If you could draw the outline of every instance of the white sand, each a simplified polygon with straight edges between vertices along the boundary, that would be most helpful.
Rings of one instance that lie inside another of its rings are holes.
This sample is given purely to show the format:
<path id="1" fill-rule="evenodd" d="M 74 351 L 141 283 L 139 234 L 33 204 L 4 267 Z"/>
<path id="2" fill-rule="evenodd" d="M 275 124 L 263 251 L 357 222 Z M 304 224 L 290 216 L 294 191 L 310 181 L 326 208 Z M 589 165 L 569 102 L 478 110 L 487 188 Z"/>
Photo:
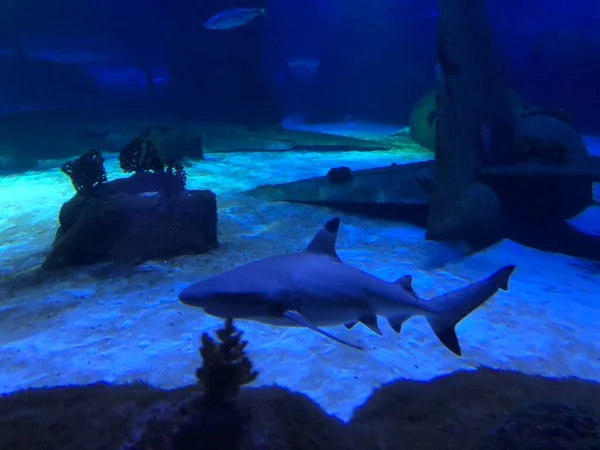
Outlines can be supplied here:
<path id="1" fill-rule="evenodd" d="M 0 344 L 0 392 L 10 392 L 21 388 L 98 381 L 125 382 L 139 379 L 161 387 L 176 387 L 194 382 L 194 369 L 201 363 L 197 350 L 200 333 L 214 330 L 221 322 L 178 303 L 175 295 L 188 284 L 231 267 L 270 255 L 302 249 L 322 224 L 337 212 L 315 207 L 277 203 L 262 203 L 238 194 L 259 184 L 283 182 L 323 174 L 332 166 L 371 167 L 423 159 L 423 155 L 393 152 L 321 154 L 269 153 L 213 155 L 188 171 L 190 188 L 210 188 L 218 194 L 220 249 L 211 254 L 147 264 L 149 271 L 107 280 L 92 277 L 88 269 L 58 275 L 55 280 L 24 285 L 13 281 L 15 274 L 34 267 L 43 260 L 56 230 L 58 209 L 73 193 L 68 179 L 57 169 L 0 178 Z M 441 269 L 431 269 L 431 256 L 448 257 L 442 246 L 423 241 L 423 230 L 401 224 L 343 215 L 337 250 L 344 261 L 390 281 L 405 273 L 413 274 L 415 289 L 426 298 L 483 277 L 507 263 L 518 264 L 509 293 L 501 293 L 457 326 L 465 357 L 459 359 L 442 347 L 421 317 L 409 320 L 399 337 L 382 321 L 383 339 L 360 325 L 349 331 L 339 326 L 330 331 L 364 343 L 370 349 L 363 354 L 336 344 L 308 330 L 271 327 L 244 321 L 237 322 L 250 342 L 249 351 L 260 373 L 258 384 L 276 383 L 308 394 L 330 412 L 345 419 L 380 384 L 399 378 L 424 380 L 460 369 L 473 369 L 481 365 L 559 377 L 571 375 L 600 381 L 600 279 L 584 261 L 529 249 L 506 241 L 468 259 L 450 261 Z M 600 208 L 593 208 L 577 220 L 577 225 L 600 234 Z M 115 156 L 107 156 L 109 179 L 119 175 Z M 589 139 L 590 146 L 598 146 L 598 140 Z"/>

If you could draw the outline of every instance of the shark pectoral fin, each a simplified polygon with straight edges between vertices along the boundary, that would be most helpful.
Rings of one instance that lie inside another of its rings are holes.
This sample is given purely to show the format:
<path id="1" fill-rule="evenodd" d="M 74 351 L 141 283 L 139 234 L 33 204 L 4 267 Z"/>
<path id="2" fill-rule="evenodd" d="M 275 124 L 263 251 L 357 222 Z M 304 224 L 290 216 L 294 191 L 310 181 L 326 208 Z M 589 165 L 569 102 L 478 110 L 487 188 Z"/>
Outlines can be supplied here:
<path id="1" fill-rule="evenodd" d="M 343 340 L 338 338 L 327 332 L 317 327 L 313 324 L 305 317 L 296 310 L 289 310 L 284 313 L 285 317 L 292 321 L 297 323 L 318 333 L 332 340 L 355 349 L 363 351 L 364 349 L 357 345 Z"/>
<path id="2" fill-rule="evenodd" d="M 367 315 L 360 317 L 359 321 L 370 329 L 370 330 L 379 335 L 382 336 L 382 333 L 378 326 L 377 320 L 377 316 L 374 314 L 369 314 L 371 315 Z"/>

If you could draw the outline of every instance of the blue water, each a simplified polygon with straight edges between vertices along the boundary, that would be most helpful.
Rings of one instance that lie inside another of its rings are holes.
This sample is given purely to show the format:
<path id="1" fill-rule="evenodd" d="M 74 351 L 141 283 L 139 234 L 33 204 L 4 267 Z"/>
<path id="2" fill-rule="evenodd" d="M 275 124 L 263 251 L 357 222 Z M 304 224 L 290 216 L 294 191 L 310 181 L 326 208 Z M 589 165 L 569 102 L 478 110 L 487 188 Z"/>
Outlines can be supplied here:
<path id="1" fill-rule="evenodd" d="M 506 264 L 518 265 L 509 290 L 499 294 L 459 324 L 457 331 L 465 355 L 460 359 L 444 349 L 422 318 L 412 318 L 398 336 L 382 321 L 383 338 L 360 326 L 347 330 L 343 325 L 327 330 L 367 346 L 367 353 L 353 352 L 309 330 L 273 327 L 244 320 L 238 323 L 250 343 L 248 351 L 261 375 L 255 385 L 278 384 L 307 394 L 329 412 L 345 420 L 379 385 L 399 378 L 425 380 L 457 371 L 489 367 L 559 378 L 572 376 L 600 382 L 599 262 L 529 248 L 506 239 L 467 257 L 462 246 L 425 241 L 424 231 L 416 226 L 314 206 L 257 200 L 242 193 L 261 185 L 290 182 L 326 174 L 331 167 L 345 166 L 354 170 L 431 160 L 434 154 L 411 141 L 407 127 L 413 105 L 435 83 L 437 2 L 379 1 L 369 4 L 339 0 L 267 3 L 268 14 L 237 30 L 212 34 L 200 25 L 223 6 L 214 2 L 142 2 L 94 4 L 85 1 L 60 13 L 47 6 L 33 19 L 24 9 L 0 5 L 0 14 L 12 14 L 7 36 L 0 44 L 0 165 L 0 393 L 9 393 L 24 388 L 105 381 L 119 383 L 142 380 L 159 387 L 172 388 L 194 383 L 199 335 L 216 330 L 221 321 L 177 302 L 177 293 L 189 284 L 256 259 L 302 250 L 322 224 L 336 214 L 343 218 L 337 249 L 343 261 L 390 282 L 405 274 L 413 275 L 415 288 L 425 299 L 481 279 Z M 218 196 L 219 249 L 210 253 L 144 262 L 140 267 L 99 277 L 105 267 L 76 267 L 39 279 L 36 275 L 55 238 L 61 206 L 73 196 L 73 188 L 59 167 L 92 147 L 104 152 L 108 179 L 125 178 L 118 165 L 118 152 L 127 142 L 152 128 L 202 139 L 206 154 L 203 161 L 185 161 L 189 189 L 210 189 Z M 597 1 L 489 2 L 492 30 L 510 85 L 524 100 L 548 109 L 565 109 L 592 156 L 600 157 L 600 125 L 596 108 L 600 101 L 600 31 Z M 579 230 L 600 239 L 600 206 L 591 206 L 569 222 Z M 287 151 L 307 136 L 340 144 L 331 151 Z M 373 151 L 344 150 L 351 138 L 387 148 Z M 593 185 L 595 202 L 600 202 L 600 183 Z"/>

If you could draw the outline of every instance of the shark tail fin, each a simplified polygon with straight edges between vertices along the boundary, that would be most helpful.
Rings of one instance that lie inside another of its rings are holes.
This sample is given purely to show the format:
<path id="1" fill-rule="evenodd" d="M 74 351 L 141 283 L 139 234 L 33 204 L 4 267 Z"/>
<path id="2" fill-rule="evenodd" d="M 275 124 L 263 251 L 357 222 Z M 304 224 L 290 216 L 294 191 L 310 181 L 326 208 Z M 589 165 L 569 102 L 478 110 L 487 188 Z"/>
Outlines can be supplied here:
<path id="1" fill-rule="evenodd" d="M 430 326 L 443 345 L 459 357 L 462 353 L 454 327 L 463 319 L 493 296 L 500 290 L 508 291 L 508 281 L 516 267 L 511 264 L 500 269 L 486 278 L 465 287 L 431 299 L 427 304 L 433 314 L 426 319 Z"/>

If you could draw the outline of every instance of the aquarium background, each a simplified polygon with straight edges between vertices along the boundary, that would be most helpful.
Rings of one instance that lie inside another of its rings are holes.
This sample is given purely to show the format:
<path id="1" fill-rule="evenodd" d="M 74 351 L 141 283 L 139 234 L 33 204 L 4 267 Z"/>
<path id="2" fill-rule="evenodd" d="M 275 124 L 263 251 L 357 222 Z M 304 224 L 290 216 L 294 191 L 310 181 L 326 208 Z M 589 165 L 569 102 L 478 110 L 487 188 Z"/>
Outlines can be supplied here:
<path id="1" fill-rule="evenodd" d="M 556 378 L 571 376 L 600 382 L 600 277 L 600 186 L 593 184 L 595 203 L 568 221 L 590 240 L 569 244 L 561 234 L 560 253 L 506 239 L 473 253 L 462 244 L 425 241 L 423 228 L 406 221 L 298 202 L 282 202 L 246 193 L 260 186 L 325 176 L 331 168 L 363 169 L 430 161 L 434 153 L 411 138 L 408 126 L 415 103 L 436 85 L 437 1 L 379 0 L 366 2 L 343 0 L 272 1 L 266 4 L 268 13 L 235 30 L 212 32 L 201 25 L 212 15 L 230 7 L 263 7 L 251 1 L 85 0 L 3 0 L 0 11 L 0 392 L 7 394 L 26 388 L 97 382 L 124 383 L 140 380 L 164 389 L 194 384 L 199 336 L 221 327 L 222 321 L 179 303 L 176 295 L 187 285 L 242 264 L 272 255 L 301 251 L 324 223 L 335 214 L 342 218 L 337 250 L 343 261 L 390 282 L 409 273 L 419 295 L 426 299 L 481 279 L 508 263 L 518 266 L 507 293 L 503 291 L 457 326 L 464 357 L 459 358 L 444 349 L 421 316 L 409 319 L 399 336 L 382 322 L 383 338 L 362 327 L 333 327 L 331 332 L 362 343 L 369 351 L 358 353 L 309 330 L 270 326 L 248 321 L 236 322 L 250 344 L 247 350 L 260 374 L 255 386 L 277 384 L 308 395 L 327 412 L 345 420 L 381 385 L 397 379 L 426 381 L 458 371 L 485 368 Z M 189 190 L 210 190 L 216 195 L 218 244 L 206 251 L 147 260 L 135 265 L 111 264 L 107 261 L 41 270 L 55 241 L 61 208 L 76 192 L 61 167 L 93 148 L 103 153 L 108 181 L 130 176 L 119 167 L 119 152 L 140 135 L 162 143 L 184 166 Z M 487 1 L 492 30 L 511 88 L 529 103 L 569 114 L 573 132 L 591 155 L 600 156 L 600 10 L 597 1 Z"/>

